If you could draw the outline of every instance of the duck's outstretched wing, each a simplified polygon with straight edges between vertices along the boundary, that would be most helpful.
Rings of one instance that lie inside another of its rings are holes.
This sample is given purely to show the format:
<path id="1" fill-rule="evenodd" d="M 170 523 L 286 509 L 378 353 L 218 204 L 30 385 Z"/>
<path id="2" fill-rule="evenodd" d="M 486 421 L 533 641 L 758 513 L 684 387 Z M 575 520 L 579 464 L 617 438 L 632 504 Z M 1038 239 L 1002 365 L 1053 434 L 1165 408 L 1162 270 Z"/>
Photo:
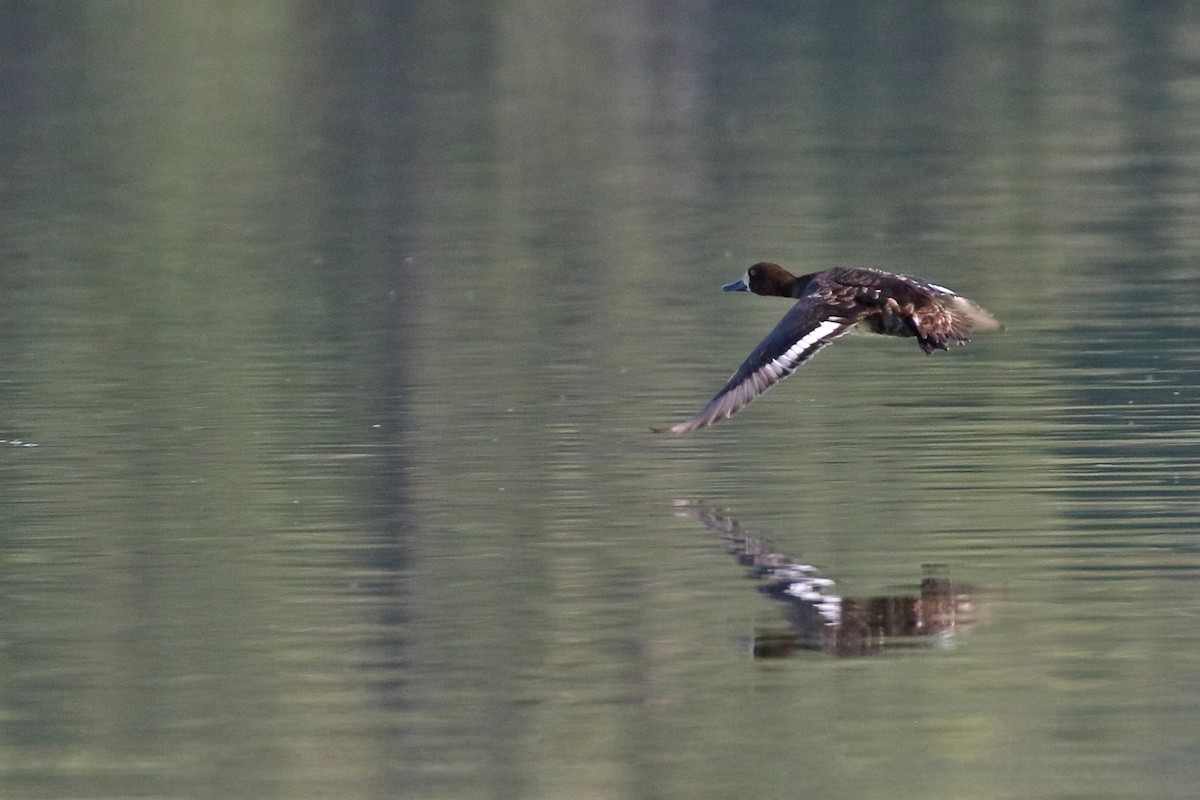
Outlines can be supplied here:
<path id="1" fill-rule="evenodd" d="M 846 333 L 858 320 L 858 316 L 839 313 L 846 309 L 832 309 L 812 294 L 799 300 L 770 333 L 754 350 L 725 385 L 695 416 L 670 428 L 671 433 L 685 433 L 697 430 L 732 415 L 787 376 L 836 338 Z"/>

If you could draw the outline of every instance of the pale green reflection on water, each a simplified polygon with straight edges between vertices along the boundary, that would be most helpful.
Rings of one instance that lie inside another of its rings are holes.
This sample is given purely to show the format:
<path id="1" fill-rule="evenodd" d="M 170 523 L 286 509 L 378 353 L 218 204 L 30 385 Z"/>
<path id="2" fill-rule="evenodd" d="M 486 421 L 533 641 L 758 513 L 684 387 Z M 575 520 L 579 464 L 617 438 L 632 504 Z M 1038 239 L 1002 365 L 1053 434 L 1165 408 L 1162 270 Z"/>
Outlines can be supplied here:
<path id="1" fill-rule="evenodd" d="M 585 5 L 569 16 L 535 4 L 342 10 L 317 4 L 250 4 L 222 16 L 156 4 L 14 6 L 0 13 L 4 65 L 0 187 L 0 438 L 39 447 L 0 446 L 0 660 L 0 795 L 16 797 L 726 797 L 810 794 L 863 797 L 1190 797 L 1200 777 L 1198 589 L 1197 266 L 1195 12 L 1151 13 L 1136 3 L 1008 12 L 1004 7 L 803 11 Z M 926 359 L 908 342 L 845 338 L 736 418 L 690 438 L 649 433 L 696 410 L 787 307 L 717 289 L 763 257 L 809 269 L 851 262 L 924 275 L 978 299 L 1012 329 Z M 696 520 L 675 516 L 678 497 L 721 508 L 830 576 L 847 596 L 891 596 L 932 563 L 979 591 L 979 619 L 954 648 L 844 661 L 812 653 L 764 664 L 747 655 L 755 630 L 785 621 Z"/>

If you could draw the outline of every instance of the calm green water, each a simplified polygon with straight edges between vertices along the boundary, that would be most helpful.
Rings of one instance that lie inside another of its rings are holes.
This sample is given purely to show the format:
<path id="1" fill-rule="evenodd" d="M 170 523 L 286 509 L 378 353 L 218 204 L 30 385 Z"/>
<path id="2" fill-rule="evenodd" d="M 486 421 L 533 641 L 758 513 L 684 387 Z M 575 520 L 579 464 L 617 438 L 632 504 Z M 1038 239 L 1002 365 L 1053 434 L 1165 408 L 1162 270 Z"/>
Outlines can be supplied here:
<path id="1" fill-rule="evenodd" d="M 1200 7 L 1110 3 L 821 7 L 614 3 L 413 3 L 389 12 L 381 4 L 239 3 L 214 12 L 199 3 L 10 3 L 0 15 L 0 797 L 11 798 L 732 798 L 1194 798 L 1200 782 L 1200 90 Z M 788 307 L 785 302 L 717 291 L 762 258 L 809 270 L 850 262 L 921 274 L 976 298 L 1011 329 L 926 359 L 911 342 L 849 336 L 730 422 L 682 439 L 649 432 L 696 411 Z M 911 592 L 929 563 L 973 589 L 978 619 L 935 647 L 853 659 L 804 650 L 787 659 L 753 660 L 751 641 L 788 620 L 681 500 L 713 507 L 829 576 L 847 598 Z"/>

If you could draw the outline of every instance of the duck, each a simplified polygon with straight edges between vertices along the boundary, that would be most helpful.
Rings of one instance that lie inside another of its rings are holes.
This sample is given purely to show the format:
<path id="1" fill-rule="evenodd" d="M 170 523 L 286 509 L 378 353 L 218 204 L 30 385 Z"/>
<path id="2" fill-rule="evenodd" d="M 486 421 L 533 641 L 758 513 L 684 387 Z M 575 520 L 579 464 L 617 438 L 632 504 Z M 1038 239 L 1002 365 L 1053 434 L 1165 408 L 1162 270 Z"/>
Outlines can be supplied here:
<path id="1" fill-rule="evenodd" d="M 797 301 L 710 401 L 696 415 L 667 429 L 676 435 L 693 432 L 732 416 L 801 366 L 827 345 L 857 327 L 871 333 L 915 339 L 923 354 L 949 349 L 950 344 L 964 345 L 975 331 L 1002 331 L 1006 327 L 979 305 L 948 288 L 917 276 L 892 273 L 868 267 L 836 267 L 798 277 L 774 262 L 760 262 L 750 266 L 742 278 L 721 287 L 725 291 L 791 298 Z"/>

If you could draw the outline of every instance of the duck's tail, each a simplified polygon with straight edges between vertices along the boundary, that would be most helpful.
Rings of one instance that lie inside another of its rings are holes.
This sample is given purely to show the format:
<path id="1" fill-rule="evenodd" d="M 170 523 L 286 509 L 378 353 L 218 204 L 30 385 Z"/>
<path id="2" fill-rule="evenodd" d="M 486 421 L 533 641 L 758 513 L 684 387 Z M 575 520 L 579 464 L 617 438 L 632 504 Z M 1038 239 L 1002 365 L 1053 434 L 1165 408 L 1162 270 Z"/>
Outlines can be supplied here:
<path id="1" fill-rule="evenodd" d="M 937 300 L 945 313 L 926 315 L 922 318 L 913 317 L 907 320 L 923 352 L 929 355 L 934 349 L 947 350 L 950 343 L 965 344 L 975 331 L 1002 331 L 1007 328 L 989 312 L 970 300 L 959 295 L 947 294 L 939 296 Z"/>
<path id="2" fill-rule="evenodd" d="M 956 332 L 960 330 L 966 335 L 974 331 L 1006 331 L 1006 326 L 998 320 L 989 312 L 970 300 L 959 295 L 947 298 L 943 298 L 943 302 L 954 318 L 954 325 Z"/>

